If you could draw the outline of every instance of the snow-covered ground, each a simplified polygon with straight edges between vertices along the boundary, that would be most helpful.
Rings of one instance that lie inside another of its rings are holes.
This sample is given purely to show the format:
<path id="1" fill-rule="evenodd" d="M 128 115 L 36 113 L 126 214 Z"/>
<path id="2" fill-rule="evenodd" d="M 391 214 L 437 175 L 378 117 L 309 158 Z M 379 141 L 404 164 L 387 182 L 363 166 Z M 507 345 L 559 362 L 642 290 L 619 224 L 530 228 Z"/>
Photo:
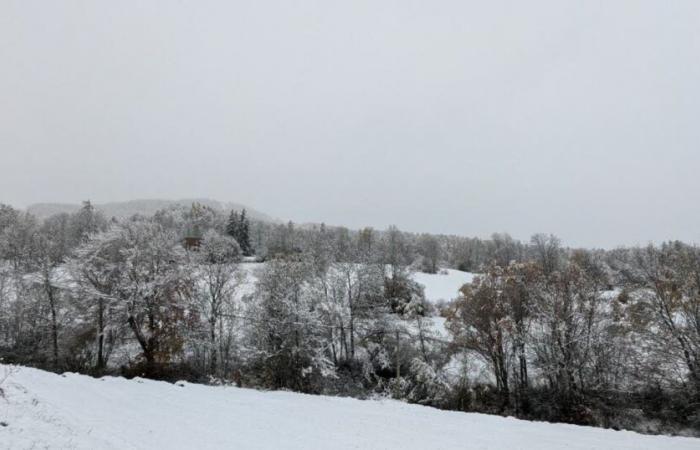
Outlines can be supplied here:
<path id="1" fill-rule="evenodd" d="M 699 439 L 652 436 L 577 426 L 531 422 L 485 415 L 450 412 L 392 401 L 368 401 L 280 392 L 266 392 L 228 387 L 214 387 L 183 383 L 173 384 L 147 380 L 130 380 L 109 377 L 97 379 L 75 374 L 58 375 L 30 368 L 19 368 L 4 383 L 5 399 L 0 399 L 0 449 L 48 448 L 117 449 L 328 449 L 538 449 L 699 449 Z M 0 375 L 9 367 L 0 365 Z"/>
<path id="2" fill-rule="evenodd" d="M 449 301 L 459 296 L 459 289 L 465 284 L 471 283 L 476 274 L 450 269 L 442 269 L 436 274 L 428 274 L 420 272 L 416 272 L 411 276 L 415 281 L 421 284 L 425 287 L 425 292 L 426 300 L 433 303 L 442 300 Z"/>

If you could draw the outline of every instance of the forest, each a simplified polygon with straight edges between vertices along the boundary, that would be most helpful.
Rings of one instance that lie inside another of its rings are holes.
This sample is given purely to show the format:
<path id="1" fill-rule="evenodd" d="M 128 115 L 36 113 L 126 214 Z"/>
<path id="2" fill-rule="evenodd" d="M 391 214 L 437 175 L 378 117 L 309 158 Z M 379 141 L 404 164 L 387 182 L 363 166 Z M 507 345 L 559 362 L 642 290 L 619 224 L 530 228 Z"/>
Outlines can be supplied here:
<path id="1" fill-rule="evenodd" d="M 487 239 L 403 232 L 396 227 L 357 230 L 321 224 L 302 225 L 250 218 L 245 210 L 227 211 L 200 204 L 167 207 L 147 216 L 108 217 L 86 201 L 78 211 L 41 218 L 8 205 L 0 205 L 0 359 L 3 363 L 31 366 L 57 372 L 149 378 L 365 398 L 388 397 L 438 408 L 655 433 L 700 435 L 700 247 L 680 242 L 608 250 L 568 248 L 554 235 L 536 234 L 526 243 L 499 232 Z M 476 274 L 450 301 L 427 302 L 423 286 L 413 279 L 414 272 L 438 274 L 448 268 Z"/>

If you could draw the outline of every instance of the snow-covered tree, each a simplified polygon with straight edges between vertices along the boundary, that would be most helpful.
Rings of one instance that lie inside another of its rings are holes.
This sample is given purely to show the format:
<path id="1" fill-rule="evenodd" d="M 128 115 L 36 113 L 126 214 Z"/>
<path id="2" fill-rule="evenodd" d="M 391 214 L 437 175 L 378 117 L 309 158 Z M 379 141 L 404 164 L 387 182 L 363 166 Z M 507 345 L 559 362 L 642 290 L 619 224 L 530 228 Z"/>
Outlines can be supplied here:
<path id="1" fill-rule="evenodd" d="M 310 262 L 302 258 L 277 258 L 268 262 L 258 275 L 257 289 L 248 311 L 249 326 L 248 343 L 250 350 L 250 363 L 265 385 L 276 388 L 288 388 L 304 391 L 313 391 L 318 389 L 317 378 L 332 376 L 334 369 L 326 348 L 325 330 L 316 304 L 318 299 L 314 295 L 309 283 L 312 275 L 312 268 Z"/>
<path id="2" fill-rule="evenodd" d="M 436 274 L 438 270 L 438 266 L 441 256 L 441 247 L 437 237 L 428 234 L 424 234 L 420 236 L 419 245 L 419 252 L 421 256 L 421 263 L 420 270 L 426 273 Z"/>
<path id="3" fill-rule="evenodd" d="M 223 344 L 224 325 L 225 315 L 234 311 L 234 295 L 242 280 L 243 275 L 240 271 L 238 265 L 241 255 L 241 248 L 233 238 L 220 234 L 213 229 L 204 234 L 201 246 L 194 256 L 199 276 L 196 285 L 195 295 L 199 302 L 202 316 L 208 324 L 209 370 L 211 374 L 218 374 L 220 366 L 227 367 L 227 347 Z"/>
<path id="4" fill-rule="evenodd" d="M 534 323 L 530 338 L 536 366 L 542 374 L 556 399 L 556 406 L 561 419 L 568 420 L 577 415 L 583 392 L 595 386 L 588 385 L 595 379 L 596 361 L 593 357 L 596 346 L 605 345 L 605 327 L 607 323 L 604 319 L 605 311 L 601 293 L 604 284 L 574 261 L 570 261 L 564 268 L 548 275 L 543 272 L 541 277 L 535 281 L 531 290 L 532 300 L 532 319 Z"/>
<path id="5" fill-rule="evenodd" d="M 249 256 L 253 254 L 253 250 L 251 245 L 250 232 L 250 223 L 245 208 L 239 213 L 236 211 L 231 211 L 226 226 L 226 234 L 237 241 L 244 256 Z"/>
<path id="6" fill-rule="evenodd" d="M 634 250 L 632 262 L 623 268 L 627 287 L 625 298 L 631 305 L 637 329 L 649 344 L 649 350 L 661 363 L 684 367 L 691 391 L 700 402 L 700 248 L 676 242 L 663 244 L 660 248 L 652 246 Z"/>
<path id="7" fill-rule="evenodd" d="M 447 325 L 455 345 L 459 348 L 475 352 L 483 358 L 491 367 L 498 390 L 506 406 L 510 400 L 510 370 L 512 346 L 507 302 L 502 298 L 503 288 L 502 269 L 495 265 L 488 273 L 475 279 L 472 285 L 465 285 L 461 290 L 461 296 L 454 304 L 449 313 Z"/>
<path id="8" fill-rule="evenodd" d="M 180 247 L 177 237 L 152 220 L 139 219 L 127 221 L 91 238 L 77 254 L 92 255 L 83 260 L 84 266 L 79 268 L 83 279 L 92 287 L 97 304 L 101 298 L 109 298 L 119 310 L 141 349 L 146 363 L 149 367 L 158 362 L 168 362 L 182 347 L 182 324 L 186 319 L 188 309 L 186 304 L 191 287 L 190 275 L 186 270 L 184 250 Z"/>
<path id="9" fill-rule="evenodd" d="M 123 231 L 120 227 L 115 226 L 99 234 L 93 234 L 75 251 L 74 256 L 70 262 L 70 268 L 74 279 L 86 294 L 88 300 L 85 304 L 85 315 L 95 322 L 96 345 L 95 358 L 95 369 L 98 373 L 106 367 L 119 320 L 117 310 L 121 302 L 118 297 L 120 288 L 124 282 L 124 261 L 121 253 L 124 243 L 122 236 Z"/>

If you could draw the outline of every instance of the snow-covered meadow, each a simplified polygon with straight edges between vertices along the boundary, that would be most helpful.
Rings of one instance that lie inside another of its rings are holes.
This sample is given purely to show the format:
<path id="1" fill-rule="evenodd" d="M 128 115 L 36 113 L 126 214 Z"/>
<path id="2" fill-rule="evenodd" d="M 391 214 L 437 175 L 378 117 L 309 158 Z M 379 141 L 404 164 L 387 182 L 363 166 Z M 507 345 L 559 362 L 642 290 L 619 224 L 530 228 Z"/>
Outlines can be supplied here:
<path id="1" fill-rule="evenodd" d="M 421 272 L 415 272 L 411 275 L 413 280 L 424 286 L 426 300 L 432 303 L 440 301 L 451 301 L 459 295 L 459 290 L 464 284 L 468 284 L 472 282 L 475 274 L 452 269 L 441 269 L 435 274 L 429 274 Z"/>
<path id="2" fill-rule="evenodd" d="M 640 435 L 635 433 L 569 425 L 531 422 L 494 416 L 446 411 L 389 400 L 362 400 L 309 395 L 287 392 L 266 392 L 246 389 L 108 377 L 98 379 L 71 373 L 60 375 L 30 368 L 16 367 L 2 386 L 5 393 L 0 402 L 0 449 L 52 448 L 71 449 L 318 449 L 534 449 L 669 449 L 679 450 L 700 448 L 700 440 L 691 438 Z M 0 373 L 9 370 L 9 366 L 0 366 Z"/>

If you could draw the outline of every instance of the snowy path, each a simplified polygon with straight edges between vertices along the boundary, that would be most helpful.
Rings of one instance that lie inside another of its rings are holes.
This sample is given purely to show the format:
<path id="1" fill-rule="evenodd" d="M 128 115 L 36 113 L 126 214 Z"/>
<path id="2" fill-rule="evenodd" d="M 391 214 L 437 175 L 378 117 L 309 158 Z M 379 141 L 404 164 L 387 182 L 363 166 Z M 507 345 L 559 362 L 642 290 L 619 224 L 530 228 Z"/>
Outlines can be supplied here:
<path id="1" fill-rule="evenodd" d="M 22 367 L 4 384 L 7 399 L 0 399 L 0 421 L 8 425 L 0 427 L 0 448 L 15 449 L 33 448 L 198 449 L 218 448 L 255 449 L 535 449 L 699 449 L 699 439 L 648 436 L 593 428 L 530 422 L 485 415 L 450 412 L 392 401 L 367 401 L 279 392 L 260 392 L 254 390 L 186 384 L 182 387 L 163 382 L 114 378 L 95 379 L 75 374 L 58 375 Z"/>

